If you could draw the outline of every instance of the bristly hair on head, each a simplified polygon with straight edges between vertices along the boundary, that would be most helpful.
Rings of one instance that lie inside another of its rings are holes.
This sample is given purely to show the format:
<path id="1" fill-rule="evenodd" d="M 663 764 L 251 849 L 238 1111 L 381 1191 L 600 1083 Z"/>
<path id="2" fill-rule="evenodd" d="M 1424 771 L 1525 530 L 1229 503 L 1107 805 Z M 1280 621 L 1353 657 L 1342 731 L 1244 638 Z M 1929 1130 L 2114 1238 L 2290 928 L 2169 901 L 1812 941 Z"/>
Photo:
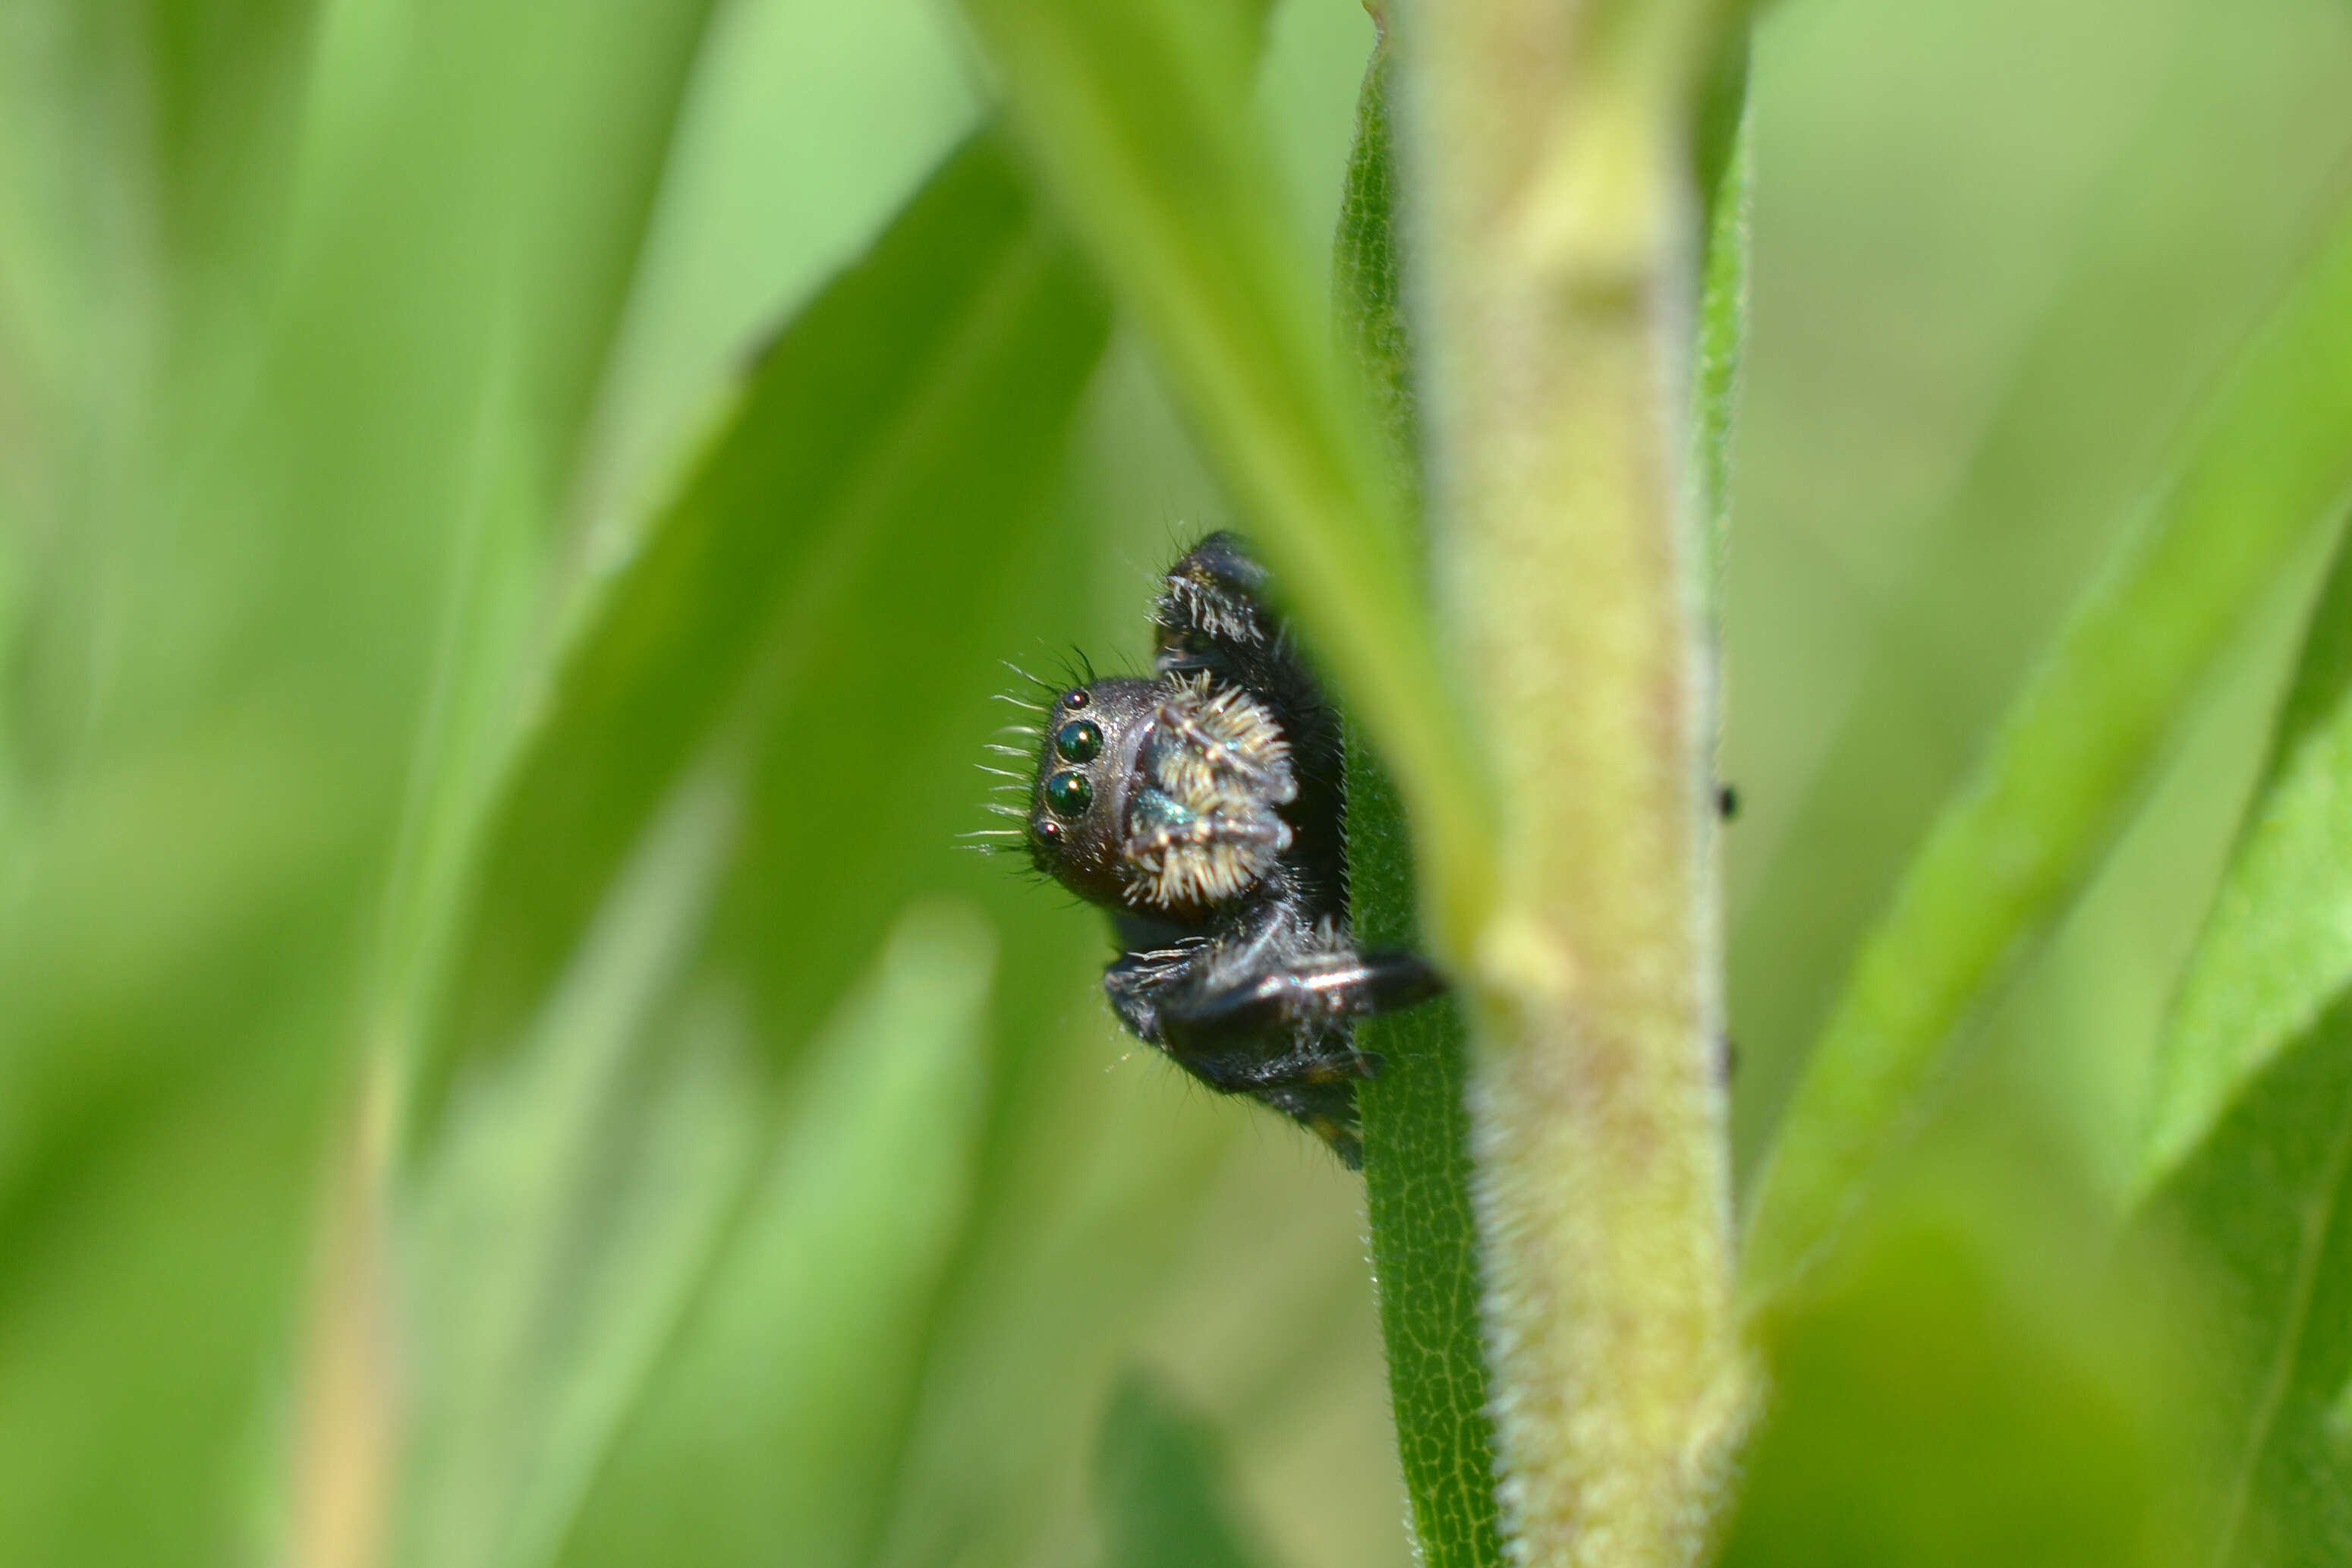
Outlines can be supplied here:
<path id="1" fill-rule="evenodd" d="M 1036 750 L 1044 733 L 1044 721 L 1050 713 L 1060 689 L 1010 660 L 999 660 L 1027 689 L 995 692 L 992 700 L 1013 706 L 1035 719 L 1002 725 L 992 732 L 993 737 L 1010 737 L 1029 742 L 1024 746 L 992 738 L 982 744 L 991 754 L 1027 764 L 1027 771 L 1018 773 L 985 761 L 974 765 L 999 781 L 987 791 L 991 795 L 1027 795 L 1034 787 Z M 1028 856 L 1026 809 L 999 798 L 982 803 L 986 812 L 1023 824 L 1019 826 L 983 827 L 958 836 L 964 847 L 984 853 Z"/>

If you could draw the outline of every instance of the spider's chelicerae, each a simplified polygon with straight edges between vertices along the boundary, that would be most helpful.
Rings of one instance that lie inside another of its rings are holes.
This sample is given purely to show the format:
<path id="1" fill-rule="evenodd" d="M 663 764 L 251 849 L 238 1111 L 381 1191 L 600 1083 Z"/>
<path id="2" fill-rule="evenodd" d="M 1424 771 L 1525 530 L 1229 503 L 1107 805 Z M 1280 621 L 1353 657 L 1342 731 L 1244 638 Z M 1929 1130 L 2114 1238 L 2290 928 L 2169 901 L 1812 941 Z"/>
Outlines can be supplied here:
<path id="1" fill-rule="evenodd" d="M 1104 973 L 1109 1005 L 1128 1028 L 1216 1090 L 1252 1096 L 1318 1133 L 1350 1168 L 1360 1164 L 1353 1083 L 1374 1074 L 1379 1059 L 1354 1047 L 1352 1020 L 1423 1002 L 1444 988 L 1431 966 L 1411 952 L 1359 952 L 1349 931 L 1342 740 L 1338 717 L 1265 595 L 1265 573 L 1230 534 L 1207 537 L 1166 572 L 1154 612 L 1157 637 L 1154 677 L 1091 679 L 1037 703 L 1030 744 L 996 748 L 1034 764 L 1026 809 L 1000 806 L 1024 825 L 999 831 L 1007 848 L 1024 847 L 1038 869 L 1109 912 L 1120 952 Z"/>

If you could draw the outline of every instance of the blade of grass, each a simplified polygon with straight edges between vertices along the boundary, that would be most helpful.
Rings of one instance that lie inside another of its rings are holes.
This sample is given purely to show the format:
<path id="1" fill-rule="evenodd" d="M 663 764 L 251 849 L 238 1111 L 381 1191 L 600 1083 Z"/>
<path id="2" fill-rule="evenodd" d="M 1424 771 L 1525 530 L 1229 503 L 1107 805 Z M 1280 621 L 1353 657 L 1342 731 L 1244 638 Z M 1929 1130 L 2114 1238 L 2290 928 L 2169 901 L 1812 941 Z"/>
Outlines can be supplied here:
<path id="1" fill-rule="evenodd" d="M 1360 402 L 1333 353 L 1304 244 L 1289 226 L 1234 37 L 1221 10 L 1165 0 L 966 0 L 964 7 L 1003 79 L 1009 116 L 1045 183 L 1121 302 L 1144 327 L 1200 433 L 1247 513 L 1254 536 L 1349 707 L 1377 740 L 1408 804 L 1421 852 L 1429 933 L 1442 954 L 1458 957 L 1486 900 L 1492 858 L 1487 801 L 1459 714 L 1442 680 L 1433 632 L 1404 538 L 1402 503 Z"/>
<path id="2" fill-rule="evenodd" d="M 609 895 L 614 863 L 681 769 L 720 742 L 743 794 L 744 827 L 730 853 L 718 913 L 701 944 L 731 979 L 739 1026 L 770 1058 L 794 1056 L 839 996 L 843 974 L 887 927 L 910 881 L 982 874 L 951 837 L 977 822 L 979 731 L 1008 716 L 984 699 L 1003 680 L 992 658 L 1078 574 L 1045 534 L 1052 513 L 1037 503 L 1106 327 L 1088 279 L 1035 216 L 992 144 L 980 139 L 949 160 L 859 265 L 835 281 L 761 357 L 735 408 L 631 563 L 592 610 L 500 809 L 474 938 L 465 944 L 457 1030 L 443 1046 L 436 1098 L 504 1058 L 523 1010 L 576 958 L 583 911 Z M 533 1563 L 556 1550 L 628 1395 L 649 1326 L 698 1269 L 699 1185 L 679 1193 L 676 1246 L 622 1236 L 574 1254 L 635 1257 L 642 1271 L 603 1319 L 572 1327 L 570 1342 L 592 1342 L 514 1418 L 544 1429 L 527 1475 L 457 1463 L 488 1492 L 520 1491 L 475 1513 L 503 1528 L 500 1562 Z M 624 1157 L 653 1165 L 677 1149 L 657 1126 L 623 1118 L 641 1152 L 574 1166 L 561 1205 L 610 1203 Z M 673 1028 L 648 1041 L 639 1077 L 675 1087 L 692 1120 L 698 1064 L 667 1058 L 691 1043 Z M 631 1482 L 676 1492 L 636 1500 L 663 1518 L 692 1507 L 699 1477 L 677 1468 Z M 431 1161 L 471 1121 L 462 1101 L 412 1124 L 417 1154 Z M 766 1085 L 756 1073 L 740 1090 L 751 1115 Z M 553 1082 L 542 1077 L 513 1091 L 521 1108 Z M 890 787 L 877 789 L 873 760 L 888 759 Z M 486 950 L 510 938 L 529 952 Z"/>
<path id="3" fill-rule="evenodd" d="M 530 634 L 561 528 L 557 492 L 583 464 L 593 395 L 605 376 L 711 7 L 703 0 L 551 20 L 526 8 L 473 7 L 409 22 L 426 42 L 391 73 L 415 75 L 390 96 L 381 21 L 338 7 L 320 24 L 308 136 L 300 144 L 307 219 L 298 248 L 327 279 L 398 321 L 400 289 L 415 289 L 478 379 L 454 398 L 436 387 L 422 399 L 461 409 L 446 555 L 430 628 L 429 679 L 418 707 L 359 1002 L 362 1066 L 347 1138 L 353 1146 L 314 1244 L 324 1277 L 365 1279 L 391 1229 L 410 1075 L 440 991 L 489 806 L 513 752 L 519 698 L 548 648 Z M 319 1296 L 305 1363 L 330 1382 L 305 1393 L 294 1504 L 296 1557 L 320 1568 L 381 1563 L 389 1538 L 311 1487 L 320 1477 L 373 1499 L 394 1491 L 406 1440 L 391 1363 L 394 1301 Z M 396 283 L 378 275 L 383 255 L 362 237 L 376 223 L 455 247 L 467 258 L 447 270 L 480 273 L 478 299 L 455 299 L 435 260 L 412 261 Z M 380 177 L 385 147 L 449 174 L 448 216 L 407 210 L 403 179 Z M 527 90 L 483 93 L 488 121 L 450 112 L 491 61 L 526 60 Z M 487 1561 L 504 1498 L 485 1507 L 471 1538 L 450 1542 L 458 1560 Z M 482 1465 L 482 1476 L 528 1474 L 539 1457 L 528 1415 L 509 1430 L 525 1454 L 515 1471 Z M 658 1268 L 640 1277 L 651 1289 L 670 1276 Z"/>
<path id="4" fill-rule="evenodd" d="M 1752 1298 L 1785 1288 L 1831 1241 L 1883 1155 L 1897 1142 L 1957 1031 L 1994 985 L 2043 937 L 2098 861 L 2202 672 L 2315 529 L 2332 524 L 2352 479 L 2352 221 L 2342 221 L 2299 285 L 2243 353 L 2137 529 L 2080 602 L 2044 661 L 2014 702 L 1990 752 L 1937 820 L 1886 913 L 1864 944 L 1769 1157 L 1748 1224 L 1744 1282 Z"/>
<path id="5" fill-rule="evenodd" d="M 1012 584 L 1054 590 L 1069 574 L 1043 552 L 1037 498 L 1106 326 L 1086 277 L 1034 215 L 992 144 L 982 138 L 950 158 L 861 263 L 835 281 L 761 357 L 735 408 L 634 561 L 592 608 L 501 805 L 457 983 L 460 1008 L 410 1139 L 464 1214 L 481 1159 L 467 1160 L 485 1116 L 448 1089 L 507 1062 L 522 1010 L 546 1011 L 553 976 L 581 964 L 583 934 L 655 807 L 715 745 L 743 803 L 711 930 L 699 940 L 738 979 L 721 1018 L 772 1057 L 793 1054 L 840 994 L 842 974 L 902 904 L 908 879 L 954 861 L 952 832 L 974 820 L 976 738 L 945 717 L 982 712 Z M 616 1092 L 656 1101 L 615 1109 L 583 1103 L 576 1041 L 571 1068 L 503 1073 L 499 1123 L 596 1131 L 595 1152 L 541 1173 L 530 1196 L 547 1212 L 515 1234 L 551 1234 L 560 1302 L 537 1275 L 501 1289 L 499 1268 L 444 1269 L 441 1310 L 472 1360 L 433 1368 L 428 1391 L 448 1405 L 413 1552 L 417 1560 L 537 1564 L 561 1548 L 669 1316 L 705 1268 L 700 1245 L 743 1117 L 758 1117 L 761 1074 L 733 1085 L 734 1118 L 707 1090 L 730 1064 L 696 1057 L 694 1016 L 666 1017 Z M 904 782 L 879 791 L 866 768 L 813 765 L 809 732 L 824 735 L 826 755 L 889 759 Z M 690 1473 L 668 1471 L 678 1496 L 646 1504 L 667 1518 L 696 1492 Z M 612 1214 L 614 1192 L 648 1194 Z M 565 1221 L 604 1215 L 594 1236 Z"/>
<path id="6" fill-rule="evenodd" d="M 320 1147 L 350 1116 L 352 1068 L 372 1013 L 355 939 L 375 913 L 432 656 L 434 609 L 466 531 L 487 520 L 528 596 L 542 488 L 569 458 L 570 418 L 608 333 L 703 9 L 698 1 L 557 15 L 534 5 L 361 6 L 153 5 L 12 9 L 0 49 L 55 49 L 38 101 L 69 106 L 80 128 L 21 142 L 3 161 L 58 158 L 71 222 L 95 220 L 107 243 L 77 254 L 51 322 L 98 400 L 38 439 L 102 482 L 37 497 L 40 610 L 10 728 L 39 773 L 24 910 L 0 941 L 9 998 L 0 1155 L 0 1263 L 10 1373 L 0 1405 L 0 1556 L 18 1562 L 229 1560 L 308 1548 L 277 1540 L 287 1448 L 305 1476 L 334 1470 L 282 1414 L 312 1399 L 282 1387 Z M 360 10 L 403 16 L 409 47 L 372 58 L 364 134 L 346 138 L 365 177 L 296 198 L 343 88 L 321 36 Z M 382 1329 L 382 1277 L 355 1267 L 331 1298 L 365 1331 Z M 383 1216 L 366 1196 L 317 1218 L 369 1251 Z M 533 257 L 562 256 L 567 286 L 519 291 Z M 593 159 L 567 133 L 528 134 L 592 119 Z M 356 1562 L 381 1544 L 364 1528 L 347 1539 Z"/>
<path id="7" fill-rule="evenodd" d="M 759 1119 L 744 1061 L 726 1058 L 724 1026 L 682 1026 L 671 1004 L 693 958 L 737 829 L 740 787 L 719 768 L 688 783 L 647 831 L 521 1049 L 463 1088 L 452 1121 L 400 1205 L 418 1375 L 400 1560 L 459 1568 L 534 1568 L 547 1560 L 647 1364 L 669 1335 L 730 1201 L 750 1169 Z"/>
<path id="8" fill-rule="evenodd" d="M 736 724 L 757 743 L 754 819 L 786 826 L 824 820 L 827 790 L 860 815 L 877 806 L 867 776 L 855 769 L 812 769 L 801 736 L 819 729 L 847 755 L 899 755 L 908 710 L 943 689 L 961 697 L 987 647 L 941 668 L 950 626 L 966 626 L 1008 574 L 1022 570 L 1025 520 L 1059 450 L 1069 412 L 1105 338 L 1106 320 L 1087 279 L 1032 210 L 992 142 L 983 136 L 953 155 L 857 266 L 835 281 L 761 357 L 738 409 L 578 642 L 493 829 L 447 1042 L 430 1081 L 445 1079 L 452 1058 L 506 1040 L 571 946 L 619 857 L 687 759 L 719 728 Z M 863 857 L 843 892 L 862 898 L 859 920 L 806 920 L 806 889 L 837 884 L 795 873 L 749 893 L 799 900 L 777 932 L 806 942 L 761 983 L 806 984 L 789 1040 L 830 1005 L 845 966 L 877 939 L 897 889 L 880 868 L 906 846 L 936 847 L 902 825 L 892 832 L 834 834 L 818 849 Z M 929 644 L 873 636 L 923 605 L 947 618 Z M 756 855 L 827 836 L 763 830 L 747 847 Z M 906 663 L 928 660 L 929 678 L 908 681 Z"/>
<path id="9" fill-rule="evenodd" d="M 992 933 L 968 907 L 930 905 L 911 909 L 817 1043 L 761 1176 L 710 1279 L 564 1542 L 559 1561 L 578 1566 L 658 1562 L 693 1568 L 764 1562 L 848 1568 L 866 1560 L 880 1528 L 905 1412 L 914 1395 L 929 1310 L 964 1219 L 987 1097 L 982 1039 L 995 954 Z"/>

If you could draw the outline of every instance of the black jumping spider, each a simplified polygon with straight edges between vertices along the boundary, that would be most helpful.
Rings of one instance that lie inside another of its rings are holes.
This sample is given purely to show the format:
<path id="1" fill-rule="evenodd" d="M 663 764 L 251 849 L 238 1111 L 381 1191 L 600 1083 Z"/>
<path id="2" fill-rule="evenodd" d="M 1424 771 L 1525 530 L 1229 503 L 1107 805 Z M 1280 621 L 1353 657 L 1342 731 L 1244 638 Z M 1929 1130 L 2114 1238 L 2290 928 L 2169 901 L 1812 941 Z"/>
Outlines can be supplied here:
<path id="1" fill-rule="evenodd" d="M 1121 954 L 1105 970 L 1105 991 L 1122 1023 L 1213 1089 L 1253 1096 L 1320 1135 L 1351 1169 L 1360 1164 L 1353 1082 L 1375 1074 L 1379 1059 L 1354 1048 L 1352 1020 L 1420 1003 L 1444 989 L 1430 965 L 1410 952 L 1359 952 L 1350 938 L 1344 821 L 1344 761 L 1339 721 L 1264 594 L 1265 573 L 1230 534 L 1207 537 L 1166 572 L 1157 603 L 1155 677 L 1090 679 L 1034 706 L 1041 722 L 1011 727 L 1034 741 L 998 750 L 1034 763 L 1028 804 L 1016 832 L 1038 869 L 1109 912 Z"/>

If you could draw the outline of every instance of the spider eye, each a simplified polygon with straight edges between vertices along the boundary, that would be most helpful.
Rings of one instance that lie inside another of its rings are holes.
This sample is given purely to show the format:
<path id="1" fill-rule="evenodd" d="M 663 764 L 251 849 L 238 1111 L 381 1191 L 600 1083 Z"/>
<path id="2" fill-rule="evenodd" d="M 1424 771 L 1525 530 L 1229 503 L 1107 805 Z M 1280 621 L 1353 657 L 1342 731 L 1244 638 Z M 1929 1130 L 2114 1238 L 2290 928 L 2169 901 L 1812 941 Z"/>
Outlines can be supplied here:
<path id="1" fill-rule="evenodd" d="M 1090 695 L 1086 688 L 1074 688 L 1059 698 L 1059 706 L 1073 710 L 1087 707 L 1090 701 Z"/>
<path id="2" fill-rule="evenodd" d="M 1075 720 L 1062 725 L 1055 736 L 1055 748 L 1061 757 L 1074 763 L 1086 763 L 1099 753 L 1103 739 L 1101 729 L 1091 721 Z"/>
<path id="3" fill-rule="evenodd" d="M 1091 803 L 1092 786 L 1084 776 L 1073 772 L 1063 772 L 1055 774 L 1045 783 L 1045 793 L 1047 805 L 1056 816 L 1067 818 L 1081 816 Z"/>

